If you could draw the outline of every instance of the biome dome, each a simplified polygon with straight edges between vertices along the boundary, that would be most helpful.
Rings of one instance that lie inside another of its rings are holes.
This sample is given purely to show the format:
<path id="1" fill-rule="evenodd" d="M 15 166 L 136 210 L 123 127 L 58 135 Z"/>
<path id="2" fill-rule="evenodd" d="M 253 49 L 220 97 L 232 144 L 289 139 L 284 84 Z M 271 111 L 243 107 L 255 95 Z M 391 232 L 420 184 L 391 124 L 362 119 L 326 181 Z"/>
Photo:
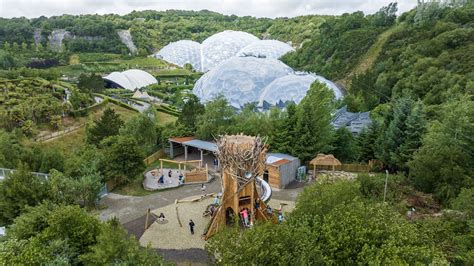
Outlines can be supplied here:
<path id="1" fill-rule="evenodd" d="M 194 69 L 201 70 L 201 44 L 190 40 L 180 40 L 182 41 L 173 42 L 165 46 L 165 47 L 155 54 L 155 57 L 162 59 L 166 61 L 182 67 L 187 63 L 191 64 Z"/>
<path id="2" fill-rule="evenodd" d="M 292 72 L 292 69 L 280 61 L 275 59 L 248 57 L 234 57 L 223 62 L 205 74 L 198 80 L 193 89 L 193 93 L 199 97 L 202 102 L 206 102 L 221 94 L 226 97 L 230 104 L 236 108 L 241 108 L 245 103 L 257 102 L 263 88 L 277 78 L 282 77 Z"/>
<path id="3" fill-rule="evenodd" d="M 149 73 L 142 70 L 136 69 L 132 69 L 121 72 L 113 72 L 102 78 L 109 83 L 112 83 L 115 87 L 119 87 L 130 90 L 136 90 L 134 89 L 145 87 L 149 85 L 158 83 L 156 79 Z"/>
<path id="4" fill-rule="evenodd" d="M 248 56 L 261 57 L 272 58 L 277 59 L 290 52 L 295 51 L 289 44 L 276 40 L 261 40 L 252 43 L 243 48 L 239 51 L 238 56 Z"/>
<path id="5" fill-rule="evenodd" d="M 183 40 L 170 43 L 154 54 L 154 57 L 162 59 L 168 62 L 182 67 L 187 63 L 191 64 L 196 71 L 206 72 L 220 63 L 230 58 L 237 56 L 248 56 L 274 58 L 279 58 L 285 54 L 294 50 L 291 46 L 283 42 L 275 40 L 260 40 L 255 36 L 246 32 L 227 30 L 215 34 L 204 40 L 202 44 L 189 40 Z"/>
<path id="6" fill-rule="evenodd" d="M 311 84 L 317 80 L 322 83 L 332 90 L 336 99 L 340 99 L 342 96 L 341 90 L 332 82 L 319 75 L 304 73 L 297 73 L 297 72 L 276 79 L 274 80 L 262 90 L 258 102 L 258 106 L 275 105 L 279 106 L 283 105 L 287 102 L 293 102 L 298 104 L 305 96 L 307 92 L 310 88 Z"/>

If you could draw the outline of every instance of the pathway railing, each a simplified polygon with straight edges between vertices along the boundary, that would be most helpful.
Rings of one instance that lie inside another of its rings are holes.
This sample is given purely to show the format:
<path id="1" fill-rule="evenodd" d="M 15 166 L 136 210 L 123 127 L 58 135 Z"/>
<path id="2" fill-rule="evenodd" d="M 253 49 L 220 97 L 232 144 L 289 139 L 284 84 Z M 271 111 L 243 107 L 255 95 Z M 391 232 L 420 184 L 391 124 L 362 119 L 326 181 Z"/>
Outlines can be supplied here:
<path id="1" fill-rule="evenodd" d="M 0 168 L 0 180 L 5 178 L 8 175 L 13 173 L 18 170 L 5 168 Z M 31 172 L 31 174 L 35 175 L 35 176 L 47 179 L 49 175 L 44 173 L 35 172 Z"/>
<path id="2" fill-rule="evenodd" d="M 41 142 L 42 142 L 47 140 L 65 135 L 69 133 L 77 130 L 81 128 L 86 125 L 86 123 L 82 123 L 82 124 L 75 126 L 69 127 L 59 131 L 54 132 L 39 136 L 33 139 L 36 141 Z"/>

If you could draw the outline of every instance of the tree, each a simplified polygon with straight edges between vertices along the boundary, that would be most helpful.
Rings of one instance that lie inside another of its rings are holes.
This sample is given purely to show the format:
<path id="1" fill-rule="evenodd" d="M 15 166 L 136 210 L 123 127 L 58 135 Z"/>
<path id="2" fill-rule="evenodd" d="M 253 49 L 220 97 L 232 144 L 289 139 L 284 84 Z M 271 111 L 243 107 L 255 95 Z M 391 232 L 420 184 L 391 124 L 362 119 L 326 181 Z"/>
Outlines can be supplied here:
<path id="1" fill-rule="evenodd" d="M 80 260 L 87 265 L 125 264 L 130 265 L 159 265 L 163 264 L 163 260 L 153 251 L 147 248 L 141 248 L 135 237 L 129 235 L 121 226 L 118 219 L 114 218 L 102 225 L 100 233 L 97 237 L 97 243 L 90 247 L 90 252 L 87 253 L 80 256 Z"/>
<path id="2" fill-rule="evenodd" d="M 388 127 L 384 134 L 379 136 L 377 143 L 379 147 L 377 152 L 377 156 L 387 167 L 393 171 L 401 170 L 408 171 L 406 164 L 411 158 L 413 154 L 421 144 L 421 137 L 424 131 L 425 123 L 421 102 L 414 103 L 409 97 L 405 96 L 395 100 L 393 110 L 393 117 L 388 125 Z"/>
<path id="3" fill-rule="evenodd" d="M 69 101 L 75 110 L 81 109 L 89 106 L 94 102 L 90 94 L 81 92 L 77 89 L 72 89 L 71 96 L 70 94 Z"/>
<path id="4" fill-rule="evenodd" d="M 0 128 L 0 167 L 9 168 L 16 168 L 23 156 L 24 148 L 20 141 L 13 133 L 9 133 Z"/>
<path id="5" fill-rule="evenodd" d="M 447 103 L 441 108 L 440 113 L 441 117 L 439 121 L 433 121 L 429 126 L 427 132 L 423 138 L 421 148 L 416 151 L 412 160 L 408 164 L 410 171 L 410 175 L 416 187 L 424 192 L 433 193 L 444 203 L 457 196 L 462 187 L 469 188 L 473 186 L 474 166 L 474 141 L 472 137 L 474 134 L 474 103 L 466 97 L 459 100 L 452 101 Z"/>
<path id="6" fill-rule="evenodd" d="M 11 235 L 7 232 L 7 241 L 0 250 L 0 258 L 10 260 L 19 264 L 26 264 L 30 262 L 37 264 L 75 264 L 79 263 L 78 256 L 87 252 L 90 246 L 96 243 L 96 237 L 100 230 L 101 223 L 94 217 L 87 214 L 85 210 L 75 206 L 63 206 L 39 205 L 37 209 L 33 208 L 18 218 L 18 222 L 13 225 L 14 230 Z M 27 223 L 32 221 L 33 227 Z M 34 220 L 39 218 L 39 222 Z"/>
<path id="7" fill-rule="evenodd" d="M 96 218 L 77 206 L 62 206 L 49 203 L 44 203 L 35 207 L 28 208 L 25 213 L 18 217 L 7 232 L 6 239 L 0 243 L 0 263 L 17 265 L 32 264 L 76 265 L 81 264 L 91 265 L 114 264 L 139 265 L 157 265 L 165 263 L 156 253 L 148 249 L 142 249 L 137 240 L 127 234 L 116 219 L 103 224 Z"/>
<path id="8" fill-rule="evenodd" d="M 148 153 L 151 152 L 157 143 L 157 136 L 155 120 L 156 114 L 149 113 L 151 115 L 144 114 L 137 114 L 131 117 L 126 121 L 124 125 L 119 131 L 121 135 L 127 135 L 133 137 L 141 148 Z"/>
<path id="9" fill-rule="evenodd" d="M 50 169 L 55 169 L 59 171 L 64 171 L 64 163 L 65 159 L 64 156 L 59 150 L 49 148 L 51 149 L 44 149 L 41 153 L 42 157 L 40 166 L 38 170 L 43 173 L 49 173 Z"/>
<path id="10" fill-rule="evenodd" d="M 196 123 L 198 116 L 203 114 L 205 109 L 203 104 L 201 104 L 198 97 L 194 95 L 190 95 L 188 99 L 185 103 L 179 116 L 177 122 L 184 125 L 186 127 L 193 131 L 196 130 Z"/>
<path id="11" fill-rule="evenodd" d="M 123 126 L 124 122 L 120 119 L 120 115 L 116 113 L 112 108 L 107 108 L 99 119 L 94 121 L 94 124 L 87 127 L 86 131 L 87 137 L 87 142 L 92 144 L 97 145 L 104 139 L 110 136 L 119 135 L 119 129 Z"/>
<path id="12" fill-rule="evenodd" d="M 45 199 L 49 197 L 49 189 L 48 185 L 43 178 L 31 174 L 29 169 L 24 164 L 20 164 L 17 170 L 0 182 L 0 224 L 9 224 L 29 206 L 35 206 Z"/>
<path id="13" fill-rule="evenodd" d="M 197 130 L 196 132 L 198 136 L 203 139 L 213 139 L 213 137 L 226 133 L 231 125 L 235 114 L 235 110 L 229 105 L 227 100 L 221 95 L 206 104 L 205 110 L 203 114 L 197 117 Z"/>
<path id="14" fill-rule="evenodd" d="M 364 128 L 361 133 L 357 136 L 357 140 L 359 148 L 360 154 L 358 160 L 362 162 L 368 162 L 371 160 L 376 158 L 376 146 L 377 140 L 382 132 L 381 131 L 381 125 L 377 120 L 373 120 L 371 124 L 368 128 Z"/>
<path id="15" fill-rule="evenodd" d="M 338 159 L 343 162 L 352 162 L 356 161 L 359 157 L 359 148 L 357 145 L 356 140 L 351 132 L 345 127 L 342 127 L 335 131 L 335 136 L 334 141 L 332 145 L 334 147 L 333 154 Z"/>
<path id="16" fill-rule="evenodd" d="M 407 164 L 412 158 L 414 153 L 421 145 L 422 138 L 425 132 L 425 121 L 423 111 L 423 106 L 420 100 L 415 104 L 411 111 L 411 112 L 406 121 L 406 129 L 404 133 L 405 138 L 399 148 L 392 154 L 391 158 L 393 162 L 406 172 L 408 172 L 408 168 Z"/>
<path id="17" fill-rule="evenodd" d="M 89 92 L 87 93 L 94 92 L 100 92 L 104 90 L 105 88 L 105 83 L 102 77 L 99 75 L 92 73 L 88 75 L 83 73 L 78 77 L 78 83 L 77 85 L 79 89 L 83 92 Z"/>
<path id="18" fill-rule="evenodd" d="M 391 3 L 387 6 L 382 7 L 380 10 L 373 15 L 372 22 L 376 27 L 387 27 L 393 25 L 396 19 L 396 13 L 398 9 L 396 4 L 398 3 L 394 2 L 392 3 Z"/>
<path id="19" fill-rule="evenodd" d="M 311 265 L 316 264 L 330 264 L 343 265 L 375 263 L 384 264 L 448 263 L 443 256 L 415 225 L 407 221 L 389 206 L 375 203 L 362 199 L 357 183 L 350 181 L 340 181 L 333 184 L 318 184 L 307 188 L 298 198 L 294 211 L 288 215 L 287 221 L 279 225 L 271 223 L 257 224 L 251 230 L 227 229 L 217 234 L 206 243 L 206 249 L 212 254 L 218 254 L 217 263 L 222 265 L 261 264 Z M 272 248 L 268 249 L 268 243 L 272 243 Z"/>
<path id="20" fill-rule="evenodd" d="M 102 179 L 103 179 L 99 172 L 95 172 L 94 169 L 89 169 L 87 168 L 83 170 L 82 176 L 76 177 L 75 183 L 76 191 L 77 198 L 75 199 L 83 206 L 94 206 L 99 198 L 99 194 L 103 187 Z"/>
<path id="21" fill-rule="evenodd" d="M 332 137 L 331 115 L 334 109 L 334 105 L 333 101 L 334 97 L 333 92 L 325 85 L 318 82 L 314 82 L 304 98 L 298 106 L 297 109 L 297 115 L 296 134 L 294 146 L 294 155 L 298 157 L 304 162 L 308 161 L 318 153 L 330 151 L 331 147 Z"/>
<path id="22" fill-rule="evenodd" d="M 144 157 L 143 151 L 139 147 L 137 142 L 132 136 L 112 136 L 101 142 L 102 151 L 104 160 L 104 172 L 106 180 L 113 180 L 118 184 L 128 183 L 134 179 L 145 170 L 145 165 L 143 161 Z"/>

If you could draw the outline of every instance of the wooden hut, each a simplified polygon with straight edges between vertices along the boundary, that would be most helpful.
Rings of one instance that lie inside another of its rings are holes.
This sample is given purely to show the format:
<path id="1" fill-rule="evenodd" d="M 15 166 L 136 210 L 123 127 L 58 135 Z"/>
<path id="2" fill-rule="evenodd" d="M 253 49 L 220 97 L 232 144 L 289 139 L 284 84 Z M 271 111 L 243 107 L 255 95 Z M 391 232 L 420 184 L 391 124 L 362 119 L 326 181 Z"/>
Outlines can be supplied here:
<path id="1" fill-rule="evenodd" d="M 263 178 L 271 187 L 280 189 L 284 188 L 289 184 L 296 179 L 298 167 L 300 167 L 300 160 L 297 158 L 286 154 L 278 153 L 268 153 L 266 159 L 266 168 L 264 173 Z"/>
<path id="2" fill-rule="evenodd" d="M 309 162 L 312 166 L 313 164 L 314 174 L 316 174 L 316 170 L 317 168 L 330 169 L 335 170 L 335 166 L 339 166 L 343 164 L 331 154 L 325 155 L 327 154 L 319 154 Z"/>

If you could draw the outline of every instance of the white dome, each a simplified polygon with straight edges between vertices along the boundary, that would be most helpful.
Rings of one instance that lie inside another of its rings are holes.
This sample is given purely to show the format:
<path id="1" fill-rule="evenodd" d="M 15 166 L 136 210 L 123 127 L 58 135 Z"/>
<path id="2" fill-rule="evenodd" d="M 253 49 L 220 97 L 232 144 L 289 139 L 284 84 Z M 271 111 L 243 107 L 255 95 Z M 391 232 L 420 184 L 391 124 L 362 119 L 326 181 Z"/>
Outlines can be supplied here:
<path id="1" fill-rule="evenodd" d="M 260 96 L 258 105 L 262 107 L 266 104 L 279 106 L 283 105 L 287 102 L 293 102 L 297 104 L 304 98 L 312 83 L 317 80 L 324 84 L 333 91 L 336 99 L 342 98 L 342 93 L 338 87 L 332 82 L 320 76 L 314 74 L 294 73 L 274 80 L 269 85 L 265 87 Z"/>
<path id="2" fill-rule="evenodd" d="M 210 70 L 221 62 L 236 55 L 241 49 L 250 44 L 260 39 L 251 34 L 244 32 L 227 30 L 222 32 L 215 34 L 204 40 L 201 46 L 201 67 L 203 72 Z"/>
<path id="3" fill-rule="evenodd" d="M 132 69 L 121 72 L 113 72 L 107 76 L 103 77 L 104 79 L 112 82 L 125 89 L 132 90 L 139 88 L 145 87 L 149 85 L 158 83 L 154 77 L 148 73 L 142 70 L 135 69 Z"/>
<path id="4" fill-rule="evenodd" d="M 170 43 L 164 47 L 158 52 L 154 54 L 155 57 L 162 59 L 168 62 L 172 63 L 181 67 L 188 63 L 192 65 L 195 70 L 201 71 L 201 44 L 197 42 L 189 40 L 181 40 L 179 41 Z"/>
<path id="5" fill-rule="evenodd" d="M 261 40 L 252 43 L 246 46 L 239 51 L 238 56 L 249 56 L 260 57 L 273 58 L 277 59 L 281 57 L 287 53 L 294 51 L 292 47 L 286 43 L 276 40 Z"/>
<path id="6" fill-rule="evenodd" d="M 240 108 L 247 103 L 258 102 L 261 93 L 264 88 L 274 80 L 293 72 L 293 70 L 279 60 L 268 58 L 244 57 L 233 57 L 221 63 L 202 76 L 196 83 L 193 89 L 193 93 L 199 97 L 202 102 L 206 102 L 211 100 L 221 94 L 227 99 L 233 107 Z"/>

